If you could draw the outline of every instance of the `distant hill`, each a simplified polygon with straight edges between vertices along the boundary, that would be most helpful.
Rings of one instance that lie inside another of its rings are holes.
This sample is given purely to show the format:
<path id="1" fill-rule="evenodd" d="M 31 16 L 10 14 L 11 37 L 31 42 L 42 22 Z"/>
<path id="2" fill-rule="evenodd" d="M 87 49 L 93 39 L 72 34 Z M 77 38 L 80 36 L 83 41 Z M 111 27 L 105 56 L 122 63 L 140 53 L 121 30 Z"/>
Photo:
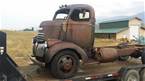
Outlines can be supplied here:
<path id="1" fill-rule="evenodd" d="M 24 31 L 34 31 L 34 27 L 30 28 L 26 28 L 22 30 Z"/>
<path id="2" fill-rule="evenodd" d="M 106 21 L 110 21 L 114 20 L 125 19 L 123 20 L 128 19 L 129 19 L 133 17 L 137 17 L 143 20 L 144 24 L 145 22 L 145 12 L 141 12 L 134 15 L 130 16 L 118 16 L 107 18 L 101 18 L 101 17 L 96 19 L 96 23 L 98 23 Z"/>

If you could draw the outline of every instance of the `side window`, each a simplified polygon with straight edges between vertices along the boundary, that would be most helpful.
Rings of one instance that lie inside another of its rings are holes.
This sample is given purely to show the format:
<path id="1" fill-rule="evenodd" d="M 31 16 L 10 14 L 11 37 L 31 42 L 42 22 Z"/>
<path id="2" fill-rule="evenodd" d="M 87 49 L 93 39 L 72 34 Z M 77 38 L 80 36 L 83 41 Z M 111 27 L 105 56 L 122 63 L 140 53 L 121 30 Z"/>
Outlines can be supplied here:
<path id="1" fill-rule="evenodd" d="M 71 17 L 71 19 L 75 21 L 89 21 L 90 17 L 90 13 L 89 10 L 81 9 L 76 9 L 72 12 Z"/>
<path id="2" fill-rule="evenodd" d="M 79 13 L 79 19 L 82 20 L 86 20 L 90 18 L 89 16 L 89 12 L 81 12 L 83 13 Z"/>

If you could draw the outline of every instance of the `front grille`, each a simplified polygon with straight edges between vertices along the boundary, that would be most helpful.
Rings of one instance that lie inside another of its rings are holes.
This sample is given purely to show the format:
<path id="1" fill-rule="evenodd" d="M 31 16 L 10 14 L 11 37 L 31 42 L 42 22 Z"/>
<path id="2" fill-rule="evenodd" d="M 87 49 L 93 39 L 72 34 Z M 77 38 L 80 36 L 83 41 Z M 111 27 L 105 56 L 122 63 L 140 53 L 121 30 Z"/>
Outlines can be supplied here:
<path id="1" fill-rule="evenodd" d="M 40 33 L 38 35 L 33 38 L 33 44 L 37 43 L 35 42 L 40 43 L 44 43 L 45 41 L 45 39 L 44 34 Z"/>

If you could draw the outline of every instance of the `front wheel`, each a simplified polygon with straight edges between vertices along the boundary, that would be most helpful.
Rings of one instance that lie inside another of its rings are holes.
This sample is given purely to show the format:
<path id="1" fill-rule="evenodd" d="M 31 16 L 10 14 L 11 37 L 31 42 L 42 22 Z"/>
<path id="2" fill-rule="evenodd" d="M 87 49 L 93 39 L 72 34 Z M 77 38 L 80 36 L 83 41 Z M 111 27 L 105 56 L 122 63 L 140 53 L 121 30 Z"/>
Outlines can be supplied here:
<path id="1" fill-rule="evenodd" d="M 77 55 L 74 51 L 68 50 L 63 50 L 65 51 L 61 51 L 55 55 L 50 64 L 50 71 L 51 73 L 54 77 L 63 79 L 72 77 L 75 73 L 76 74 L 77 71 L 79 66 L 79 59 Z"/>

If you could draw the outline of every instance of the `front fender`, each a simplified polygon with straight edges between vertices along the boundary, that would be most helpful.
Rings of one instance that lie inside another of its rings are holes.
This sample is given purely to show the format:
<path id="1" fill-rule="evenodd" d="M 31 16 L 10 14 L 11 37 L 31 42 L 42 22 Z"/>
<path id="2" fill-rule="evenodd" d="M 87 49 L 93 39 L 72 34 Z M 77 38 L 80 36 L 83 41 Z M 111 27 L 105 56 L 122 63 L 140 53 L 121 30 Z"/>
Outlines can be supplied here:
<path id="1" fill-rule="evenodd" d="M 56 55 L 59 51 L 67 49 L 75 50 L 73 51 L 77 52 L 77 54 L 80 58 L 80 60 L 81 58 L 83 62 L 86 62 L 88 59 L 88 57 L 85 51 L 77 45 L 72 43 L 66 42 L 58 42 L 60 43 L 55 44 L 47 49 L 45 55 L 46 53 L 45 57 L 45 61 L 48 63 L 52 60 L 54 55 Z"/>

